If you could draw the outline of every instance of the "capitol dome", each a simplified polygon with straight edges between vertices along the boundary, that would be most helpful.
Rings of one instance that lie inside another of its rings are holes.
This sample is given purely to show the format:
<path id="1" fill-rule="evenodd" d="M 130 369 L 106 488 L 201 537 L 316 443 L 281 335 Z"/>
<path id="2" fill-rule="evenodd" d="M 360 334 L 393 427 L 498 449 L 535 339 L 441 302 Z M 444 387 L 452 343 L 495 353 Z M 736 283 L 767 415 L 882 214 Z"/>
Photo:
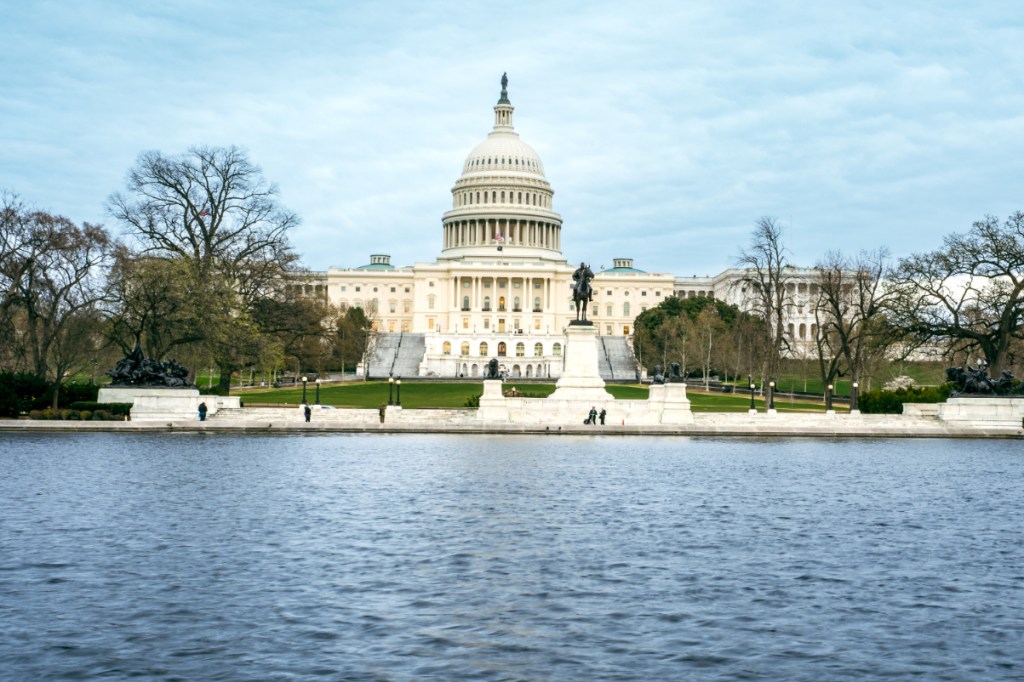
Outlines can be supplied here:
<path id="1" fill-rule="evenodd" d="M 560 240 L 561 218 L 552 208 L 553 191 L 545 176 L 541 159 L 533 148 L 521 140 L 512 123 L 513 107 L 508 99 L 507 78 L 503 76 L 501 95 L 495 107 L 495 125 L 489 136 L 471 151 L 464 162 L 462 174 L 452 189 L 453 208 L 443 215 L 444 245 L 441 258 L 457 258 L 476 256 L 529 257 L 550 260 L 561 260 Z"/>

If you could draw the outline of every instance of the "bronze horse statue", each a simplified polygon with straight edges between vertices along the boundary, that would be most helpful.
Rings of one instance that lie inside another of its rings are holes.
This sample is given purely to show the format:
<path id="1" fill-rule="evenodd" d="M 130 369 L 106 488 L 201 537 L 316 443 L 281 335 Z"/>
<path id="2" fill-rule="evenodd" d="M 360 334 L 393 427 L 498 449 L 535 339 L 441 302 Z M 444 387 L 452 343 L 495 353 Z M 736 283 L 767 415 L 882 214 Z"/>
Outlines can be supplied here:
<path id="1" fill-rule="evenodd" d="M 572 275 L 574 282 L 572 286 L 573 294 L 573 299 L 576 309 L 577 321 L 587 321 L 587 309 L 588 303 L 593 299 L 593 291 L 590 281 L 594 278 L 594 274 L 588 265 L 581 263 L 579 268 Z"/>

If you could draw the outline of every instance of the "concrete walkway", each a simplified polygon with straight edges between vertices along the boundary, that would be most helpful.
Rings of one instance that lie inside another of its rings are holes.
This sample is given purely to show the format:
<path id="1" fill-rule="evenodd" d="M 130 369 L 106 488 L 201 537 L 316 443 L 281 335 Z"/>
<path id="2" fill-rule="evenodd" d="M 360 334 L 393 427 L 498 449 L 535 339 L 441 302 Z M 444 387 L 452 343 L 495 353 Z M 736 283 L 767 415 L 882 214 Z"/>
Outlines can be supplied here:
<path id="1" fill-rule="evenodd" d="M 769 414 L 725 413 L 694 413 L 694 423 L 682 425 L 634 425 L 618 423 L 591 426 L 580 423 L 557 425 L 532 425 L 478 421 L 473 410 L 389 410 L 385 423 L 381 425 L 376 410 L 318 410 L 310 423 L 304 422 L 298 410 L 278 410 L 262 408 L 245 408 L 220 413 L 208 421 L 140 421 L 122 422 L 23 420 L 0 420 L 0 432 L 184 432 L 241 434 L 258 433 L 432 433 L 624 436 L 697 436 L 852 438 L 1005 438 L 1024 439 L 1024 428 L 1019 424 L 954 424 L 934 418 L 899 415 L 835 415 L 792 413 Z"/>

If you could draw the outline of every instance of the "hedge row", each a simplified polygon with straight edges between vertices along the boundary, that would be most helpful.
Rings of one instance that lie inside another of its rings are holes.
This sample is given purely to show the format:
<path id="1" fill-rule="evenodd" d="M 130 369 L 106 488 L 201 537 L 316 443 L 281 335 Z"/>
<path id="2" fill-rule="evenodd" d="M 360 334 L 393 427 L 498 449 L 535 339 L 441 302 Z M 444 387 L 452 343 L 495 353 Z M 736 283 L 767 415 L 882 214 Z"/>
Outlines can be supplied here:
<path id="1" fill-rule="evenodd" d="M 104 410 L 116 415 L 125 416 L 129 415 L 133 403 L 100 403 L 93 401 L 78 401 L 70 404 L 70 409 L 81 411 L 91 411 Z"/>
<path id="2" fill-rule="evenodd" d="M 22 372 L 0 371 L 0 418 L 14 418 L 34 410 L 42 410 L 52 405 L 55 387 L 55 383 L 41 378 L 30 372 Z M 77 401 L 96 401 L 99 387 L 95 384 L 87 383 L 68 382 L 61 384 L 58 396 L 60 407 L 66 407 Z"/>
<path id="3" fill-rule="evenodd" d="M 36 420 L 62 420 L 85 421 L 124 421 L 128 418 L 123 414 L 115 414 L 109 410 L 105 409 L 88 410 L 68 409 L 59 409 L 55 410 L 51 408 L 42 410 L 33 410 L 29 412 L 30 418 Z"/>
<path id="4" fill-rule="evenodd" d="M 859 409 L 864 413 L 885 414 L 901 414 L 903 403 L 939 403 L 947 400 L 951 390 L 951 384 L 944 384 L 937 387 L 916 387 L 902 388 L 895 391 L 887 391 L 883 390 L 867 392 L 860 396 L 858 402 Z"/>

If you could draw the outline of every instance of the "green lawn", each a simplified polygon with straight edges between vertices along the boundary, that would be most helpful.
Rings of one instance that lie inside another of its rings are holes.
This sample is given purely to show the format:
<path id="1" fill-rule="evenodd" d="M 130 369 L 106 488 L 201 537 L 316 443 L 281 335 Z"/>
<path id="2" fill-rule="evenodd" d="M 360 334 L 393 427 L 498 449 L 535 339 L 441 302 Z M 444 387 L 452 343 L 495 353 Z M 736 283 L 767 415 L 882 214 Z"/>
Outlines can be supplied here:
<path id="1" fill-rule="evenodd" d="M 404 382 L 401 387 L 401 403 L 404 408 L 462 408 L 468 399 L 482 394 L 482 382 L 452 383 Z M 320 386 L 320 400 L 322 404 L 345 408 L 375 408 L 388 401 L 388 382 L 351 382 Z M 693 390 L 687 392 L 694 412 L 743 412 L 749 409 L 749 396 L 737 395 L 709 394 Z M 299 405 L 302 398 L 302 387 L 275 389 L 256 389 L 238 393 L 246 404 L 278 404 Z M 648 396 L 648 387 L 636 385 L 608 385 L 607 389 L 616 399 L 645 400 Z M 517 386 L 514 381 L 506 382 L 506 390 L 515 387 L 530 397 L 545 397 L 555 390 L 554 384 L 524 384 Z M 776 408 L 780 411 L 824 412 L 822 403 L 777 400 Z M 315 387 L 306 387 L 306 397 L 311 404 L 315 398 Z M 764 400 L 756 399 L 757 409 L 764 411 Z M 392 397 L 398 398 L 396 389 Z M 846 409 L 837 405 L 836 410 Z"/>

